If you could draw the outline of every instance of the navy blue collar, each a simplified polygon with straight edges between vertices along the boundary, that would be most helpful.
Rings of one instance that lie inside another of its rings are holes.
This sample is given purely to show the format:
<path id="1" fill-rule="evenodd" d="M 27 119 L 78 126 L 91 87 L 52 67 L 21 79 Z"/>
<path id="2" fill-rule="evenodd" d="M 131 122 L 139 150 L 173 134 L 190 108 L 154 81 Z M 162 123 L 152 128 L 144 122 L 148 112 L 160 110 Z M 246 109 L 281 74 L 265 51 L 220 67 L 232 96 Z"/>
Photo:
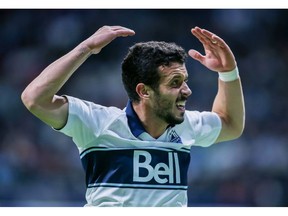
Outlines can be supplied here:
<path id="1" fill-rule="evenodd" d="M 141 122 L 139 118 L 133 108 L 132 103 L 129 99 L 128 102 L 126 106 L 126 110 L 125 110 L 128 121 L 128 124 L 132 133 L 135 137 L 137 137 L 144 132 L 146 132 L 146 131 Z"/>

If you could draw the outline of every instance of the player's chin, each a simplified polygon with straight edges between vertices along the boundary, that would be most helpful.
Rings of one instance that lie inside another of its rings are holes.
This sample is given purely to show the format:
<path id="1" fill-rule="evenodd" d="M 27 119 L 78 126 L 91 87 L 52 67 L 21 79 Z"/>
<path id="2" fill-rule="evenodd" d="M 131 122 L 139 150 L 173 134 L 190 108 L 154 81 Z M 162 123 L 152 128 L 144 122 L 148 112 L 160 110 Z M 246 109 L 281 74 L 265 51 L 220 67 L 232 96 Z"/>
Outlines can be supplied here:
<path id="1" fill-rule="evenodd" d="M 184 113 L 186 112 L 182 112 L 178 114 L 177 114 L 174 119 L 176 124 L 179 124 L 183 122 L 184 120 Z"/>
<path id="2" fill-rule="evenodd" d="M 181 109 L 176 109 L 178 108 L 174 109 L 169 118 L 166 119 L 170 122 L 168 123 L 175 124 L 179 124 L 183 122 L 184 120 L 184 118 L 185 110 Z"/>

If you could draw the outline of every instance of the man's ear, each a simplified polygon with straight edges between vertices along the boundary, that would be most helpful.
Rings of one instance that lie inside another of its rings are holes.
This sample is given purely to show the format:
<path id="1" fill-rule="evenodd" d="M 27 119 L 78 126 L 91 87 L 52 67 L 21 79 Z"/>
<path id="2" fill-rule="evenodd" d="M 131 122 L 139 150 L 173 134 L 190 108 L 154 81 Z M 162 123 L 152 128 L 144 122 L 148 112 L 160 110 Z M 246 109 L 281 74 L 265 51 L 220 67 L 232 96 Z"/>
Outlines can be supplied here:
<path id="1" fill-rule="evenodd" d="M 151 89 L 150 87 L 142 83 L 138 83 L 140 84 L 137 84 L 136 89 L 136 91 L 140 98 L 147 99 L 150 97 Z"/>

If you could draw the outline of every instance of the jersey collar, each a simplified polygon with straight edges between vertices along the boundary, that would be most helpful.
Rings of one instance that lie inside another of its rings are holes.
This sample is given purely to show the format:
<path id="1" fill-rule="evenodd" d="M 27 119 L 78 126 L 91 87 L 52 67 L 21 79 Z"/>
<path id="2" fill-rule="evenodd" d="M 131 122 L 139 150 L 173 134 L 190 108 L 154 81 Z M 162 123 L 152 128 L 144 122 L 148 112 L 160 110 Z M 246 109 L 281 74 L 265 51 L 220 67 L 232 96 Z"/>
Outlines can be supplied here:
<path id="1" fill-rule="evenodd" d="M 135 137 L 137 137 L 144 132 L 146 132 L 146 131 L 143 126 L 139 118 L 133 108 L 131 100 L 128 100 L 128 102 L 125 110 L 128 121 L 128 124 L 132 133 Z"/>

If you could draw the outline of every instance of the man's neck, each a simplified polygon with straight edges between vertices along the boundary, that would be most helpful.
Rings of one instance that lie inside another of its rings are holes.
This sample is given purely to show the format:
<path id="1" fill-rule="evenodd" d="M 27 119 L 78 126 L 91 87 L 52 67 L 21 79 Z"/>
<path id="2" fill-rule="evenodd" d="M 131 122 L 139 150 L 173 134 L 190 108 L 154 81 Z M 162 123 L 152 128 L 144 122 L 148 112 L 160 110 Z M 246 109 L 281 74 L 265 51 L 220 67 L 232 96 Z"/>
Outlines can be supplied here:
<path id="1" fill-rule="evenodd" d="M 137 104 L 136 103 L 132 103 L 132 106 L 139 119 L 141 123 L 145 129 L 147 133 L 149 133 L 152 137 L 156 139 L 160 137 L 165 131 L 168 125 L 166 122 L 164 122 L 157 117 L 155 115 L 149 108 L 142 103 L 141 102 Z"/>

